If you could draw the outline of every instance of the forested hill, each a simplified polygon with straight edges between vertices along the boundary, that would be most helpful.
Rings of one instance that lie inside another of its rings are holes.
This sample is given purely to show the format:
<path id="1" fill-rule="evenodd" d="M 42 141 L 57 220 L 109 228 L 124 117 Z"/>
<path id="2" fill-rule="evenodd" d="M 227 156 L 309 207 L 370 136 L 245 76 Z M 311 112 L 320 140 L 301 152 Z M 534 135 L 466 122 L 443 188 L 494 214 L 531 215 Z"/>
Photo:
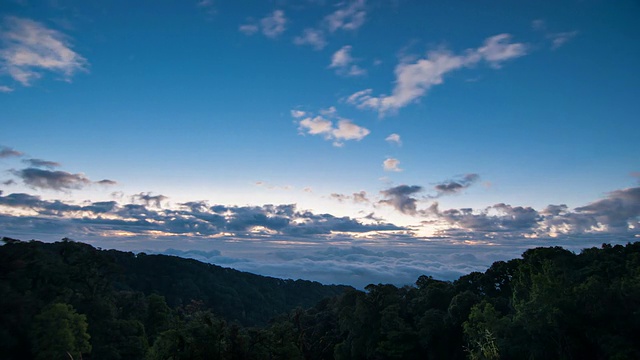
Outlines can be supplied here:
<path id="1" fill-rule="evenodd" d="M 0 246 L 2 273 L 11 276 L 12 280 L 28 283 L 34 291 L 43 291 L 38 295 L 45 301 L 67 295 L 87 298 L 122 292 L 164 295 L 168 305 L 173 308 L 198 303 L 229 321 L 237 321 L 244 325 L 265 325 L 272 317 L 297 307 L 311 307 L 324 298 L 342 293 L 350 287 L 335 285 L 323 285 L 317 282 L 302 280 L 286 280 L 263 276 L 174 256 L 137 254 L 115 250 L 99 250 L 87 244 L 67 240 L 54 243 L 46 243 L 35 241 L 25 242 L 4 238 L 11 246 Z"/>
<path id="2" fill-rule="evenodd" d="M 510 359 L 640 359 L 640 243 L 586 249 L 577 254 L 558 247 L 526 250 L 520 259 L 494 263 L 485 273 L 473 272 L 450 283 L 421 275 L 414 286 L 368 285 L 365 292 L 345 287 L 326 287 L 313 282 L 279 280 L 235 271 L 176 257 L 140 255 L 111 250 L 101 251 L 84 244 L 68 241 L 51 244 L 5 240 L 0 252 L 0 356 L 4 359 L 78 359 Z M 265 324 L 264 320 L 278 312 L 282 313 Z M 258 327 L 243 327 L 242 324 L 263 324 Z"/>

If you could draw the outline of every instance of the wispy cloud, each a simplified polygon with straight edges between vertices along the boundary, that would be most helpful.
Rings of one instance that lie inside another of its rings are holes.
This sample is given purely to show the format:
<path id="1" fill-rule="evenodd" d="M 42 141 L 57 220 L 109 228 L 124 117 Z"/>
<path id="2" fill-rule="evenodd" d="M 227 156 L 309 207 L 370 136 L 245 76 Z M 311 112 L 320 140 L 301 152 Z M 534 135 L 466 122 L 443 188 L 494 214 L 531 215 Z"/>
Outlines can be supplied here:
<path id="1" fill-rule="evenodd" d="M 334 68 L 338 75 L 347 76 L 360 76 L 366 74 L 366 70 L 362 69 L 358 65 L 354 64 L 355 60 L 351 55 L 352 47 L 348 45 L 344 46 L 333 54 L 331 63 L 328 68 Z"/>
<path id="2" fill-rule="evenodd" d="M 370 203 L 370 200 L 368 199 L 366 191 L 362 190 L 364 191 L 357 192 L 350 195 L 335 193 L 330 194 L 330 197 L 340 202 L 349 201 L 360 204 L 365 204 Z"/>
<path id="3" fill-rule="evenodd" d="M 75 73 L 87 70 L 88 63 L 85 58 L 73 51 L 68 37 L 60 32 L 49 28 L 38 22 L 28 19 L 10 16 L 4 18 L 2 30 L 0 30 L 0 42 L 3 46 L 0 50 L 1 71 L 20 83 L 24 86 L 29 86 L 45 72 L 51 72 L 60 75 L 63 80 L 70 81 Z"/>
<path id="4" fill-rule="evenodd" d="M 385 171 L 398 172 L 400 172 L 404 170 L 399 167 L 400 162 L 398 159 L 392 158 L 386 158 L 383 163 L 383 167 Z"/>
<path id="5" fill-rule="evenodd" d="M 445 75 L 455 70 L 473 66 L 483 61 L 494 68 L 498 68 L 506 61 L 525 55 L 528 47 L 522 43 L 510 43 L 511 36 L 507 34 L 500 34 L 486 39 L 483 46 L 473 49 L 469 49 L 461 54 L 457 55 L 445 50 L 430 51 L 427 56 L 416 61 L 405 61 L 397 65 L 395 70 L 396 84 L 391 95 L 384 95 L 374 96 L 372 88 L 356 92 L 345 100 L 361 109 L 374 109 L 382 116 L 389 112 L 393 112 L 414 102 L 424 96 L 432 87 L 443 83 Z"/>
<path id="6" fill-rule="evenodd" d="M 50 169 L 56 168 L 61 166 L 61 164 L 57 162 L 44 160 L 40 159 L 31 158 L 29 159 L 25 159 L 22 161 L 32 167 L 42 167 Z"/>
<path id="7" fill-rule="evenodd" d="M 394 145 L 400 146 L 402 145 L 402 141 L 400 135 L 396 134 L 397 133 L 393 133 L 391 134 L 385 138 L 385 142 L 386 141 L 391 144 L 396 144 Z"/>
<path id="8" fill-rule="evenodd" d="M 310 28 L 306 28 L 301 35 L 295 37 L 293 41 L 295 45 L 308 45 L 312 46 L 316 50 L 320 50 L 324 48 L 327 44 L 324 33 L 322 30 Z"/>
<path id="9" fill-rule="evenodd" d="M 333 141 L 333 145 L 337 147 L 343 146 L 345 141 L 353 140 L 360 141 L 371 132 L 367 129 L 355 124 L 351 120 L 340 117 L 333 113 L 327 113 L 327 115 L 309 116 L 297 121 L 301 134 L 318 135 L 323 136 L 326 140 Z M 293 117 L 297 119 L 294 115 L 296 114 L 292 113 Z"/>
<path id="10" fill-rule="evenodd" d="M 0 93 L 9 93 L 14 91 L 14 89 L 10 87 L 2 85 L 1 87 L 0 85 Z"/>
<path id="11" fill-rule="evenodd" d="M 353 1 L 340 3 L 338 9 L 325 17 L 319 26 L 305 28 L 302 34 L 294 38 L 294 44 L 299 45 L 310 45 L 316 50 L 322 50 L 327 44 L 326 36 L 327 31 L 330 34 L 339 30 L 350 31 L 356 30 L 364 24 L 366 19 L 366 5 L 364 0 L 357 0 Z"/>
<path id="12" fill-rule="evenodd" d="M 479 175 L 474 173 L 470 173 L 465 175 L 458 179 L 454 179 L 445 181 L 436 185 L 434 188 L 437 192 L 436 198 L 445 195 L 450 195 L 459 193 L 466 189 L 475 183 L 480 179 Z"/>
<path id="13" fill-rule="evenodd" d="M 324 21 L 329 31 L 334 32 L 338 30 L 356 30 L 364 24 L 366 19 L 365 2 L 364 0 L 354 0 L 356 1 L 346 2 L 346 4 L 329 15 L 325 17 Z"/>
<path id="14" fill-rule="evenodd" d="M 252 22 L 239 26 L 239 31 L 247 35 L 252 35 L 260 31 L 267 37 L 271 38 L 275 38 L 282 34 L 286 29 L 287 19 L 283 10 L 274 10 L 274 11 L 261 19 L 257 22 Z"/>
<path id="15" fill-rule="evenodd" d="M 12 149 L 14 148 L 4 146 L 0 146 L 0 158 L 17 157 L 19 157 L 23 155 L 23 153 L 19 151 Z"/>
<path id="16" fill-rule="evenodd" d="M 537 19 L 533 20 L 531 25 L 534 30 L 544 33 L 546 38 L 551 41 L 551 48 L 554 50 L 559 48 L 564 45 L 578 35 L 579 31 L 555 32 L 549 31 L 547 24 L 543 19 Z"/>

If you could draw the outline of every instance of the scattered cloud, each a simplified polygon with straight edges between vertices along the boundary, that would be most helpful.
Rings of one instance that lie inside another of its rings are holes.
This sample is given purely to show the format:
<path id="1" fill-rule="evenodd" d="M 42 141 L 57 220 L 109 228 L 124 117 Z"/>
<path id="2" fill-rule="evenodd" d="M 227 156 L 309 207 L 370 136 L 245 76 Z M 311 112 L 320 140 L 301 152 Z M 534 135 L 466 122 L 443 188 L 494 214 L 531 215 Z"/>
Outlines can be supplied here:
<path id="1" fill-rule="evenodd" d="M 142 193 L 136 194 L 132 196 L 132 202 L 141 202 L 147 206 L 154 206 L 158 208 L 162 207 L 162 202 L 168 199 L 168 197 L 161 195 L 152 195 L 148 192 L 146 193 Z"/>
<path id="2" fill-rule="evenodd" d="M 385 171 L 400 172 L 404 170 L 399 167 L 400 161 L 394 158 L 387 158 L 383 163 L 383 167 Z"/>
<path id="3" fill-rule="evenodd" d="M 338 9 L 326 16 L 318 27 L 311 27 L 304 29 L 302 34 L 294 38 L 294 44 L 299 45 L 310 45 L 316 50 L 321 50 L 327 45 L 326 36 L 326 32 L 333 33 L 339 30 L 350 31 L 356 30 L 362 26 L 366 19 L 365 0 L 356 0 L 350 2 L 340 3 Z M 357 72 L 359 70 L 364 71 L 356 66 L 353 70 Z"/>
<path id="4" fill-rule="evenodd" d="M 75 189 L 80 189 L 92 183 L 84 174 L 74 174 L 63 171 L 53 171 L 36 168 L 27 168 L 22 170 L 13 170 L 12 173 L 23 181 L 25 185 L 27 185 L 35 189 L 49 189 L 57 191 Z"/>
<path id="5" fill-rule="evenodd" d="M 2 85 L 0 85 L 0 93 L 9 93 L 14 91 L 14 89 L 10 87 Z"/>
<path id="6" fill-rule="evenodd" d="M 338 117 L 335 112 L 328 113 L 331 118 L 335 118 L 337 122 L 330 118 L 318 115 L 314 117 L 310 116 L 304 118 L 298 121 L 299 130 L 302 134 L 317 135 L 323 136 L 327 140 L 333 141 L 333 145 L 337 147 L 343 146 L 345 141 L 352 140 L 360 141 L 371 132 L 367 129 L 355 124 L 349 119 Z"/>
<path id="7" fill-rule="evenodd" d="M 558 32 L 553 32 L 549 31 L 547 25 L 545 21 L 541 19 L 537 19 L 532 21 L 532 28 L 537 31 L 544 33 L 546 38 L 551 41 L 551 48 L 554 50 L 562 46 L 578 35 L 578 31 Z"/>
<path id="8" fill-rule="evenodd" d="M 578 35 L 578 31 L 573 31 L 569 32 L 553 33 L 547 35 L 547 36 L 552 42 L 552 49 L 556 49 L 562 46 Z"/>
<path id="9" fill-rule="evenodd" d="M 316 50 L 320 50 L 324 48 L 327 44 L 323 31 L 318 29 L 308 28 L 303 31 L 301 35 L 295 37 L 293 41 L 295 45 L 308 45 L 312 46 Z"/>
<path id="10" fill-rule="evenodd" d="M 306 111 L 296 110 L 295 109 L 290 111 L 292 117 L 295 118 L 300 118 L 305 116 L 306 115 Z"/>
<path id="11" fill-rule="evenodd" d="M 0 146 L 0 158 L 17 157 L 23 156 L 23 153 L 19 151 L 12 149 L 14 148 L 4 146 Z"/>
<path id="12" fill-rule="evenodd" d="M 352 47 L 348 45 L 344 46 L 333 54 L 331 63 L 328 67 L 335 69 L 338 75 L 347 76 L 358 76 L 365 75 L 367 71 L 354 64 L 355 59 L 351 55 L 351 51 Z"/>
<path id="13" fill-rule="evenodd" d="M 450 180 L 437 184 L 434 188 L 437 192 L 436 198 L 444 195 L 450 195 L 459 193 L 472 185 L 477 182 L 481 178 L 478 174 L 471 173 L 465 175 L 459 179 Z"/>
<path id="14" fill-rule="evenodd" d="M 384 140 L 388 142 L 388 143 L 398 145 L 396 146 L 400 146 L 402 145 L 401 136 L 395 133 L 392 133 Z"/>
<path id="15" fill-rule="evenodd" d="M 32 167 L 46 168 L 51 169 L 62 166 L 61 165 L 61 164 L 57 162 L 31 158 L 32 159 L 25 159 L 22 161 Z"/>
<path id="16" fill-rule="evenodd" d="M 354 193 L 352 195 L 348 195 L 335 193 L 330 194 L 330 197 L 340 202 L 351 201 L 355 203 L 362 204 L 370 203 L 370 201 L 367 197 L 367 195 L 366 191 L 362 191 Z"/>
<path id="17" fill-rule="evenodd" d="M 417 215 L 417 199 L 411 196 L 422 191 L 424 189 L 420 186 L 414 185 L 412 186 L 404 185 L 401 185 L 384 190 L 379 192 L 387 199 L 380 200 L 379 203 L 391 206 L 400 212 L 407 215 Z"/>
<path id="18" fill-rule="evenodd" d="M 117 182 L 113 180 L 105 179 L 95 182 L 100 185 L 110 186 L 115 185 L 117 185 Z"/>
<path id="19" fill-rule="evenodd" d="M 500 68 L 503 62 L 525 55 L 528 47 L 522 43 L 516 43 L 510 42 L 511 36 L 507 34 L 499 34 L 486 39 L 483 46 L 473 49 L 469 49 L 461 54 L 456 55 L 447 50 L 437 50 L 428 52 L 427 57 L 413 61 L 404 61 L 397 65 L 395 70 L 396 84 L 391 95 L 372 96 L 373 90 L 367 89 L 357 92 L 348 97 L 346 101 L 362 109 L 372 109 L 378 111 L 381 117 L 390 112 L 394 112 L 416 101 L 425 95 L 432 87 L 443 83 L 445 75 L 455 70 L 473 66 L 483 61 L 494 68 Z"/>
<path id="20" fill-rule="evenodd" d="M 34 80 L 41 78 L 44 72 L 51 72 L 60 75 L 64 81 L 69 81 L 76 72 L 87 70 L 88 63 L 86 59 L 72 50 L 69 38 L 61 32 L 51 29 L 38 22 L 28 19 L 10 16 L 4 18 L 3 26 L 0 32 L 0 43 L 2 47 L 0 51 L 1 72 L 9 76 L 24 86 L 30 86 Z"/>
<path id="21" fill-rule="evenodd" d="M 252 35 L 258 32 L 259 30 L 259 26 L 255 24 L 245 24 L 239 26 L 239 31 L 245 34 L 246 35 Z"/>
<path id="22" fill-rule="evenodd" d="M 259 20 L 259 22 L 252 22 L 239 26 L 239 31 L 247 35 L 252 35 L 260 31 L 267 37 L 271 38 L 275 38 L 282 34 L 286 29 L 287 20 L 284 11 L 280 10 L 274 10 L 272 13 Z"/>
<path id="23" fill-rule="evenodd" d="M 324 21 L 328 30 L 332 32 L 339 30 L 356 30 L 362 26 L 366 20 L 365 1 L 363 0 L 357 0 L 348 2 L 343 6 L 329 15 L 325 17 Z"/>

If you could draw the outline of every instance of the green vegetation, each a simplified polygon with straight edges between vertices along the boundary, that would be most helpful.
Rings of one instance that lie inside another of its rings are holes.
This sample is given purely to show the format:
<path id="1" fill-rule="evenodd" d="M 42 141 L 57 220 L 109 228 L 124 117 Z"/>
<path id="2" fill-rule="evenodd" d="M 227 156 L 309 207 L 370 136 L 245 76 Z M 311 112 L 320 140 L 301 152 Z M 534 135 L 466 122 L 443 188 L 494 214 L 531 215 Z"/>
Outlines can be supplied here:
<path id="1" fill-rule="evenodd" d="M 44 358 L 51 359 L 431 359 L 629 359 L 640 358 L 640 253 L 640 243 L 588 249 L 576 254 L 558 247 L 527 250 L 520 259 L 494 263 L 485 273 L 473 272 L 451 283 L 421 275 L 414 286 L 368 285 L 364 292 L 347 287 L 327 286 L 312 282 L 285 280 L 257 276 L 177 257 L 97 250 L 88 245 L 67 240 L 51 244 L 34 241 L 25 242 L 4 238 L 5 245 L 0 246 L 0 326 L 0 353 L 4 359 Z"/>

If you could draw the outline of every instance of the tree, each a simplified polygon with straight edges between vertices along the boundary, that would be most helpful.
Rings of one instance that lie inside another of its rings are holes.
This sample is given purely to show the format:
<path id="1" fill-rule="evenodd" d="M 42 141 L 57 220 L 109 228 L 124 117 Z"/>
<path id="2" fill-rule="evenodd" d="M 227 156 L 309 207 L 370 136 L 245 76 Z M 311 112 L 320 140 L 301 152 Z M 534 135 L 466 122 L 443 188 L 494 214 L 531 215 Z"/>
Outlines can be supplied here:
<path id="1" fill-rule="evenodd" d="M 63 303 L 55 303 L 47 307 L 34 318 L 31 334 L 32 346 L 32 351 L 35 358 L 40 359 L 54 360 L 59 359 L 81 359 L 83 353 L 89 353 L 91 350 L 90 337 L 86 330 L 88 326 L 85 315 L 78 314 L 71 305 Z"/>

